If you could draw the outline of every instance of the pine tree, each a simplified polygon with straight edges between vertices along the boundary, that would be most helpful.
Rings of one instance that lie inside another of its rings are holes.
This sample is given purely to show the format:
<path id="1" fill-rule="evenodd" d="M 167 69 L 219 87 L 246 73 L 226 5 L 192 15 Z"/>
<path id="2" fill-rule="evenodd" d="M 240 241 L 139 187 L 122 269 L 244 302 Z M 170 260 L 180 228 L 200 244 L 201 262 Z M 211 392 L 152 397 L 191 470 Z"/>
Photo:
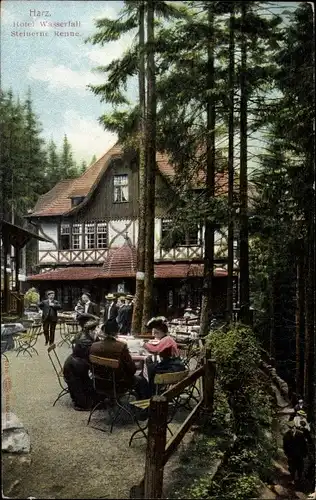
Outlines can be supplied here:
<path id="1" fill-rule="evenodd" d="M 227 307 L 226 318 L 229 323 L 232 319 L 233 307 L 233 281 L 234 259 L 234 216 L 233 212 L 234 208 L 234 100 L 235 88 L 234 84 L 235 74 L 235 6 L 232 1 L 230 11 L 229 36 L 229 69 L 228 73 L 229 97 L 228 137 L 229 144 L 228 145 L 228 227 L 227 250 L 228 259 L 227 272 Z"/>
<path id="2" fill-rule="evenodd" d="M 147 164 L 146 126 L 146 113 L 145 64 L 145 5 L 143 1 L 139 7 L 138 15 L 139 17 L 139 45 L 138 49 L 139 67 L 138 73 L 139 91 L 139 184 L 139 206 L 138 229 L 137 254 L 137 268 L 135 294 L 135 302 L 133 311 L 132 326 L 132 333 L 141 331 L 142 326 L 144 295 L 145 252 L 146 244 L 146 210 Z"/>
<path id="3" fill-rule="evenodd" d="M 48 160 L 46 176 L 48 185 L 48 189 L 50 189 L 62 179 L 63 172 L 62 172 L 59 155 L 57 151 L 57 147 L 54 141 L 50 140 L 47 148 L 47 152 Z"/>
<path id="4" fill-rule="evenodd" d="M 97 160 L 97 158 L 95 154 L 94 154 L 90 162 L 89 161 L 89 166 L 90 166 L 96 162 Z"/>
<path id="5" fill-rule="evenodd" d="M 87 165 L 86 161 L 82 160 L 81 165 L 79 170 L 79 174 L 83 174 L 87 169 Z M 93 161 L 92 163 L 94 163 Z"/>
<path id="6" fill-rule="evenodd" d="M 215 87 L 214 50 L 215 43 L 214 30 L 214 14 L 212 4 L 206 4 L 208 16 L 208 33 L 207 56 L 207 91 L 208 93 L 206 105 L 207 122 L 206 126 L 207 130 L 206 143 L 206 190 L 208 198 L 211 200 L 215 197 L 215 138 L 216 116 L 215 102 L 213 98 Z M 209 319 L 209 314 L 212 309 L 213 303 L 213 288 L 214 284 L 213 280 L 214 274 L 214 223 L 206 219 L 205 227 L 204 273 L 203 294 L 202 300 L 200 334 L 204 336 L 208 333 Z"/>
<path id="7" fill-rule="evenodd" d="M 147 161 L 146 184 L 147 182 L 145 201 L 146 199 L 145 221 L 145 269 L 144 292 L 142 324 L 142 331 L 146 331 L 146 325 L 152 315 L 153 309 L 154 264 L 155 219 L 155 188 L 156 166 L 156 74 L 154 44 L 155 37 L 154 33 L 155 15 L 155 4 L 154 0 L 148 0 L 147 7 L 148 8 L 147 15 L 147 95 L 146 138 L 146 143 L 145 154 L 147 154 Z"/>
<path id="8" fill-rule="evenodd" d="M 62 176 L 65 179 L 76 177 L 77 173 L 78 173 L 75 162 L 74 163 L 73 157 L 72 148 L 69 142 L 66 133 L 64 136 L 61 155 L 60 156 L 60 160 Z"/>

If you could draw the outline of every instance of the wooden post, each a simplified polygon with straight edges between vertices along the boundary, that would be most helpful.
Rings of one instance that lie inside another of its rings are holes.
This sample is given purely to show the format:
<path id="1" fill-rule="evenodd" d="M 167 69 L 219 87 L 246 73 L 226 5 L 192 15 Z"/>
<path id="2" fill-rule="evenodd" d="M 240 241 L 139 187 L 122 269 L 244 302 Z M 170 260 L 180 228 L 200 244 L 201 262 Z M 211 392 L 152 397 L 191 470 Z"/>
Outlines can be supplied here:
<path id="1" fill-rule="evenodd" d="M 208 413 L 212 413 L 213 410 L 214 394 L 215 375 L 216 369 L 215 361 L 211 359 L 211 354 L 210 349 L 206 349 L 205 367 L 205 371 L 203 377 L 203 392 L 204 408 Z"/>
<path id="2" fill-rule="evenodd" d="M 144 497 L 148 499 L 157 499 L 162 497 L 164 462 L 164 458 L 166 443 L 167 426 L 168 402 L 166 398 L 162 396 L 155 396 L 151 399 L 149 411 L 148 434 L 145 468 L 144 487 Z"/>

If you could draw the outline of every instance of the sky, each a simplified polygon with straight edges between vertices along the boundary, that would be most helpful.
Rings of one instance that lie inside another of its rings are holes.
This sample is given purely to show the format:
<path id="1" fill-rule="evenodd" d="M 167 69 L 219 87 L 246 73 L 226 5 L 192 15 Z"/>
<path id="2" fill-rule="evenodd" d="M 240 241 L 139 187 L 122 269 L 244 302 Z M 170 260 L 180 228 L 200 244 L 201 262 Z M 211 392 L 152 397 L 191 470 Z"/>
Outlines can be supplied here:
<path id="1" fill-rule="evenodd" d="M 73 147 L 75 159 L 90 161 L 93 155 L 100 157 L 116 142 L 116 135 L 106 131 L 98 123 L 98 118 L 104 113 L 110 111 L 110 107 L 101 102 L 99 98 L 85 87 L 89 84 L 97 84 L 105 81 L 105 76 L 92 71 L 96 66 L 108 64 L 112 60 L 120 57 L 133 41 L 133 35 L 124 36 L 121 40 L 109 44 L 105 47 L 84 42 L 86 38 L 95 33 L 94 20 L 105 17 L 116 18 L 123 4 L 119 1 L 36 1 L 2 0 L 1 6 L 1 89 L 12 88 L 13 93 L 22 99 L 31 87 L 34 109 L 42 125 L 42 136 L 47 140 L 53 139 L 60 146 L 65 133 Z M 44 22 L 74 22 L 76 26 L 55 28 L 40 25 Z M 75 32 L 80 34 L 75 37 L 64 37 L 56 35 L 54 31 Z M 137 95 L 137 86 L 131 82 L 129 90 L 129 96 Z M 44 35 L 28 36 L 16 36 L 16 32 L 22 33 L 38 32 Z M 22 23 L 35 23 L 27 27 Z"/>
<path id="2" fill-rule="evenodd" d="M 113 60 L 120 57 L 133 41 L 133 34 L 128 34 L 116 42 L 112 42 L 103 47 L 89 43 L 85 43 L 85 39 L 95 33 L 94 20 L 105 17 L 116 18 L 123 5 L 122 1 L 89 0 L 85 1 L 52 0 L 48 1 L 28 0 L 2 0 L 1 5 L 1 89 L 12 89 L 14 95 L 23 99 L 30 87 L 32 94 L 34 109 L 42 125 L 42 136 L 48 141 L 52 138 L 60 148 L 65 133 L 73 148 L 75 158 L 79 163 L 82 159 L 89 163 L 94 154 L 100 158 L 116 141 L 116 135 L 106 131 L 97 121 L 101 115 L 111 110 L 110 106 L 104 103 L 87 88 L 88 84 L 105 83 L 105 76 L 92 71 L 99 65 L 106 65 Z M 298 2 L 275 2 L 272 9 L 275 14 L 286 8 L 294 9 Z M 128 86 L 128 95 L 132 101 L 137 99 L 137 79 L 132 79 Z M 74 23 L 73 27 L 44 27 L 45 22 L 57 22 Z M 62 31 L 66 33 L 71 31 L 79 34 L 74 37 L 56 35 Z M 32 36 L 17 36 L 16 32 L 23 34 L 38 33 Z"/>

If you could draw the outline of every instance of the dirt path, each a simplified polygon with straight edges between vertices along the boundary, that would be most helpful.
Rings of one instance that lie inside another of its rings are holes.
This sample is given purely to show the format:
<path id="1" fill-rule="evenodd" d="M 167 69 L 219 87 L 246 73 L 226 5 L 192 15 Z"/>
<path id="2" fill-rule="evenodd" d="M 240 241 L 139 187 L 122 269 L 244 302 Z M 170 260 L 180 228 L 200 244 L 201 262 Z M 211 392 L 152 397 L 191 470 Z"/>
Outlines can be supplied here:
<path id="1" fill-rule="evenodd" d="M 87 425 L 88 413 L 74 411 L 68 395 L 63 397 L 53 408 L 52 404 L 59 391 L 58 383 L 49 360 L 42 337 L 37 344 L 39 355 L 31 358 L 27 355 L 16 357 L 16 352 L 9 352 L 10 374 L 12 380 L 11 409 L 16 414 L 30 434 L 32 450 L 30 455 L 32 460 L 29 466 L 26 460 L 22 465 L 17 459 L 13 461 L 8 455 L 2 453 L 3 471 L 3 493 L 20 499 L 29 496 L 43 499 L 56 498 L 129 498 L 129 489 L 140 480 L 144 470 L 145 444 L 144 440 L 136 440 L 130 449 L 127 444 L 134 426 L 115 427 L 112 435 L 98 431 Z M 70 348 L 64 346 L 58 349 L 62 363 L 70 352 Z M 19 483 L 14 485 L 18 479 Z"/>

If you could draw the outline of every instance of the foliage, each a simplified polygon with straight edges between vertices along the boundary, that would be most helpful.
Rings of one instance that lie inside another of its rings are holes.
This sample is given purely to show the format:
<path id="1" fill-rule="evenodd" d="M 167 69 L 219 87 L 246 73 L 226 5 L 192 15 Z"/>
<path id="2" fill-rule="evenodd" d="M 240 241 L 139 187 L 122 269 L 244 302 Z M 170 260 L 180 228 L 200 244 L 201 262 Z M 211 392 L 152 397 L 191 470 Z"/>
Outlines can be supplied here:
<path id="1" fill-rule="evenodd" d="M 268 333 L 270 338 L 264 339 L 267 347 L 273 341 L 276 357 L 281 374 L 292 384 L 295 376 L 291 372 L 295 355 L 296 264 L 301 261 L 304 265 L 306 277 L 310 275 L 307 265 L 308 246 L 315 244 L 310 241 L 312 233 L 313 209 L 315 205 L 314 178 L 314 154 L 313 125 L 315 114 L 315 96 L 313 75 L 314 41 L 311 5 L 301 4 L 289 15 L 289 22 L 283 29 L 283 40 L 273 57 L 277 68 L 274 77 L 278 97 L 264 113 L 258 113 L 258 119 L 264 124 L 266 145 L 265 152 L 259 156 L 260 168 L 253 177 L 257 195 L 253 205 L 253 215 L 250 225 L 252 240 L 250 247 L 250 272 L 253 304 L 262 312 L 258 327 Z M 300 343 L 304 347 L 303 338 Z"/>
<path id="2" fill-rule="evenodd" d="M 32 304 L 36 304 L 38 303 L 40 299 L 40 295 L 39 294 L 36 290 L 35 288 L 31 288 L 25 293 L 24 298 L 26 307 Z"/>
<path id="3" fill-rule="evenodd" d="M 0 95 L 0 149 L 1 159 L 0 163 L 1 175 L 1 189 L 2 215 L 7 218 L 13 214 L 16 222 L 22 223 L 22 218 L 36 203 L 38 196 L 48 191 L 60 180 L 78 175 L 79 170 L 72 158 L 72 148 L 65 135 L 62 151 L 60 153 L 52 140 L 47 145 L 41 136 L 40 124 L 34 111 L 30 91 L 24 102 L 14 97 L 11 91 L 2 91 Z"/>
<path id="4" fill-rule="evenodd" d="M 190 450 L 190 457 L 200 457 L 207 469 L 203 475 L 177 492 L 177 498 L 202 498 L 216 500 L 230 499 L 249 500 L 256 497 L 263 482 L 269 481 L 272 470 L 272 461 L 276 452 L 276 444 L 273 444 L 272 420 L 275 416 L 268 390 L 258 368 L 258 363 L 260 356 L 260 347 L 251 329 L 242 325 L 233 325 L 225 331 L 219 329 L 209 334 L 206 344 L 211 350 L 217 365 L 217 373 L 214 397 L 214 412 L 211 419 L 205 423 L 202 434 L 195 444 L 194 453 Z M 227 458 L 214 476 L 210 471 L 215 460 L 223 457 L 223 452 L 226 452 Z M 231 441 L 234 432 L 236 439 L 231 449 L 227 449 L 227 438 Z"/>

